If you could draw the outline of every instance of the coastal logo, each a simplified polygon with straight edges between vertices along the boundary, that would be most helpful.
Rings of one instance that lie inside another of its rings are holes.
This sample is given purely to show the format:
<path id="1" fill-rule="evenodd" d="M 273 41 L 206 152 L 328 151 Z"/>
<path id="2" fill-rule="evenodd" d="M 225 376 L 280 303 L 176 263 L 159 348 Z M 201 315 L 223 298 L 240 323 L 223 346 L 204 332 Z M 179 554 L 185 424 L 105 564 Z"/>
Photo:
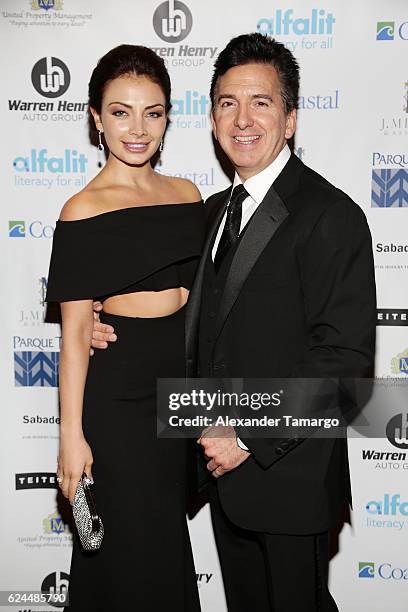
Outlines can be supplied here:
<path id="1" fill-rule="evenodd" d="M 375 563 L 371 562 L 358 562 L 358 578 L 372 578 L 370 579 L 378 578 L 384 580 L 396 580 L 394 581 L 408 580 L 408 569 L 406 568 L 395 567 L 390 563 L 385 563 L 379 564 L 376 571 Z"/>
<path id="2" fill-rule="evenodd" d="M 156 33 L 163 41 L 176 43 L 185 39 L 189 34 L 192 28 L 193 20 L 191 12 L 187 6 L 179 0 L 167 0 L 159 5 L 156 9 L 153 16 L 153 26 Z"/>
<path id="3" fill-rule="evenodd" d="M 67 90 L 70 84 L 70 73 L 65 63 L 58 58 L 51 56 L 46 56 L 37 61 L 32 70 L 31 77 L 32 83 L 36 91 L 40 94 L 48 98 L 55 98 L 64 94 Z"/>
<path id="4" fill-rule="evenodd" d="M 28 222 L 26 231 L 26 221 L 9 221 L 9 238 L 23 238 L 27 236 L 32 238 L 39 239 L 43 238 L 50 239 L 52 238 L 55 230 L 55 227 L 51 225 L 46 225 L 41 221 L 37 220 Z"/>
<path id="5" fill-rule="evenodd" d="M 377 23 L 377 27 L 376 40 L 394 40 L 395 26 L 395 22 L 386 22 L 382 21 Z"/>
<path id="6" fill-rule="evenodd" d="M 14 378 L 16 387 L 58 387 L 59 359 L 60 353 L 57 351 L 14 351 Z"/>
<path id="7" fill-rule="evenodd" d="M 57 477 L 55 472 L 32 472 L 28 473 L 15 473 L 15 486 L 16 490 L 35 489 L 58 489 Z"/>
<path id="8" fill-rule="evenodd" d="M 68 524 L 65 523 L 57 511 L 53 513 L 48 515 L 43 521 L 43 529 L 44 533 L 49 534 L 55 534 L 59 535 L 69 531 Z"/>
<path id="9" fill-rule="evenodd" d="M 392 358 L 391 363 L 391 369 L 392 373 L 397 375 L 402 374 L 408 375 L 408 348 Z"/>
<path id="10" fill-rule="evenodd" d="M 376 36 L 376 40 L 385 41 L 393 41 L 397 38 L 406 41 L 408 40 L 408 21 L 403 22 L 396 25 L 395 21 L 381 21 L 377 23 Z"/>
<path id="11" fill-rule="evenodd" d="M 396 415 L 389 420 L 386 427 L 386 432 L 387 438 L 392 445 L 396 447 L 401 449 L 408 450 L 408 412 L 406 413 L 401 413 Z"/>
<path id="12" fill-rule="evenodd" d="M 297 37 L 289 41 L 285 38 L 284 43 L 292 52 L 299 48 L 304 50 L 317 49 L 330 49 L 333 45 L 333 41 L 334 25 L 336 21 L 334 14 L 323 9 L 313 8 L 307 15 L 295 16 L 295 9 L 288 9 L 282 10 L 279 7 L 271 17 L 263 17 L 258 20 L 256 26 L 258 32 L 271 36 L 286 37 Z"/>
<path id="13" fill-rule="evenodd" d="M 298 108 L 305 110 L 335 110 L 339 108 L 340 102 L 340 96 L 339 91 L 337 88 L 336 90 L 322 94 L 300 95 L 298 99 Z"/>
<path id="14" fill-rule="evenodd" d="M 63 4 L 62 0 L 30 0 L 30 6 L 32 10 L 43 10 L 47 11 L 53 9 L 60 12 L 63 8 Z"/>
<path id="15" fill-rule="evenodd" d="M 24 238 L 26 234 L 25 222 L 23 221 L 9 221 L 9 237 L 12 238 Z"/>
<path id="16" fill-rule="evenodd" d="M 361 578 L 374 578 L 375 566 L 376 565 L 372 562 L 359 562 L 358 565 L 358 577 Z"/>
<path id="17" fill-rule="evenodd" d="M 397 208 L 408 207 L 408 170 L 404 168 L 372 168 L 372 175 L 371 198 L 371 207 L 390 208 Z"/>
<path id="18" fill-rule="evenodd" d="M 69 578 L 69 574 L 62 571 L 54 572 L 45 577 L 41 585 L 41 592 L 48 595 L 53 595 L 54 597 L 50 603 L 53 607 L 57 607 L 61 608 L 66 606 L 68 594 Z"/>

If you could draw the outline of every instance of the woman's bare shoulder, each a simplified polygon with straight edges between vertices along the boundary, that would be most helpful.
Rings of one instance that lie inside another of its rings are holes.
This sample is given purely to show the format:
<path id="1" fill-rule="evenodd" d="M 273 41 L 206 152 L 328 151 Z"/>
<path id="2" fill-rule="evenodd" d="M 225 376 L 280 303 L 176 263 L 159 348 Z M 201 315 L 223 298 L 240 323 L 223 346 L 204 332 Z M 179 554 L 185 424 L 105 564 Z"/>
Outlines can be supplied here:
<path id="1" fill-rule="evenodd" d="M 102 200 L 100 191 L 92 188 L 86 188 L 68 199 L 61 210 L 59 219 L 62 221 L 71 221 L 84 219 L 94 216 L 103 212 Z"/>
<path id="2" fill-rule="evenodd" d="M 194 183 L 189 180 L 183 178 L 177 177 L 163 177 L 169 190 L 173 195 L 174 201 L 178 203 L 188 203 L 197 202 L 201 201 L 202 197 L 200 192 Z"/>

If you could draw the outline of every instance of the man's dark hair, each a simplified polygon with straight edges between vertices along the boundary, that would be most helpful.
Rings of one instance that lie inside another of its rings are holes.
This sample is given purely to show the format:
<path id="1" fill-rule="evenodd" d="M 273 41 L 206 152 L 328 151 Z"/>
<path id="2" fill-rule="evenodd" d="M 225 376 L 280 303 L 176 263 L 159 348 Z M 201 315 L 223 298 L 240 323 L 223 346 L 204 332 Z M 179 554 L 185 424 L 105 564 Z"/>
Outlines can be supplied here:
<path id="1" fill-rule="evenodd" d="M 250 33 L 233 38 L 219 55 L 214 65 L 214 70 L 211 83 L 210 94 L 211 102 L 214 107 L 217 83 L 220 77 L 231 68 L 242 65 L 255 63 L 272 65 L 277 71 L 280 83 L 281 95 L 286 115 L 292 110 L 298 108 L 299 82 L 299 66 L 292 53 L 282 44 L 270 37 L 259 33 Z"/>

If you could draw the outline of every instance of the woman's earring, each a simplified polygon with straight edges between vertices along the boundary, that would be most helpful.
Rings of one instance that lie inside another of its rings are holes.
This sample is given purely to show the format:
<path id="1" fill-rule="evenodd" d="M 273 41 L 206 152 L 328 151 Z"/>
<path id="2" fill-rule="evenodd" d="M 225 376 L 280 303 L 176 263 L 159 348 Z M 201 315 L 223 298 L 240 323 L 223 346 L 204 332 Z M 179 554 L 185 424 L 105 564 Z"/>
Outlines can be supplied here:
<path id="1" fill-rule="evenodd" d="M 161 140 L 159 147 L 159 152 L 161 153 L 163 150 L 163 140 Z"/>
<path id="2" fill-rule="evenodd" d="M 105 149 L 102 140 L 102 136 L 103 130 L 98 128 L 98 139 L 99 137 L 98 147 L 99 151 L 104 151 Z"/>

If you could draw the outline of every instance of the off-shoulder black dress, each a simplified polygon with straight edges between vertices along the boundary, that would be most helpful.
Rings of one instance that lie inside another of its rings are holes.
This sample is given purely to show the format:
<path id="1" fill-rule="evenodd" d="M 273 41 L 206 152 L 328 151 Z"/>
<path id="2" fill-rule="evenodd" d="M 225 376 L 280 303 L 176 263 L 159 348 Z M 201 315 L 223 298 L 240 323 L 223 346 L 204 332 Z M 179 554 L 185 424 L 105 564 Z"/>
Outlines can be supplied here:
<path id="1" fill-rule="evenodd" d="M 196 612 L 199 608 L 194 568 L 185 515 L 188 445 L 184 440 L 156 439 L 156 378 L 161 377 L 183 377 L 185 372 L 184 351 L 184 307 L 173 314 L 156 318 L 135 318 L 101 313 L 101 320 L 114 326 L 119 339 L 106 350 L 96 351 L 89 364 L 83 403 L 83 432 L 92 450 L 95 500 L 105 525 L 105 537 L 100 551 L 83 553 L 75 532 L 70 574 L 70 612 L 157 612 L 161 610 Z M 137 291 L 157 291 L 173 287 L 191 288 L 204 237 L 204 206 L 202 202 L 187 204 L 149 205 L 117 210 L 78 221 L 58 221 L 54 236 L 46 301 L 59 302 L 95 298 L 103 300 L 108 296 Z"/>

